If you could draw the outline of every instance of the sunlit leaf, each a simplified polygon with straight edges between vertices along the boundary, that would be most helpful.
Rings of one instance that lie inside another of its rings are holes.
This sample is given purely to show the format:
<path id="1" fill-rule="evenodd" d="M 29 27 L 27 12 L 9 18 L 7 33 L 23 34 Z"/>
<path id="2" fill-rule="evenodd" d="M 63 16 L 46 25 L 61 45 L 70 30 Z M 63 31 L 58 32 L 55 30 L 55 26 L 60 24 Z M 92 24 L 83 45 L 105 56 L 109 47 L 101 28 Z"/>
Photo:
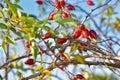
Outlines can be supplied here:
<path id="1" fill-rule="evenodd" d="M 72 54 L 71 56 L 75 57 L 74 58 L 74 59 L 83 64 L 85 63 L 84 57 L 78 54 Z"/>
<path id="2" fill-rule="evenodd" d="M 55 22 L 57 22 L 63 26 L 64 24 L 68 24 L 73 26 L 76 27 L 77 27 L 77 23 L 74 21 L 70 19 L 62 19 L 64 20 L 59 21 L 61 20 L 57 21 Z"/>
<path id="3" fill-rule="evenodd" d="M 4 51 L 5 55 L 6 53 L 6 44 L 5 39 L 2 43 L 2 47 Z"/>
<path id="4" fill-rule="evenodd" d="M 55 20 L 61 17 L 61 15 L 62 14 L 58 13 L 54 15 L 53 19 Z"/>
<path id="5" fill-rule="evenodd" d="M 44 66 L 41 65 L 37 66 L 35 69 L 34 67 L 34 72 L 39 71 L 43 69 L 43 67 Z"/>
<path id="6" fill-rule="evenodd" d="M 78 44 L 74 44 L 71 48 L 70 52 L 75 52 L 77 50 L 78 46 Z"/>
<path id="7" fill-rule="evenodd" d="M 33 45 L 29 48 L 31 48 L 32 56 L 33 56 L 35 61 L 36 61 L 37 56 L 39 53 L 39 49 L 35 42 L 33 41 L 30 43 Z"/>
<path id="8" fill-rule="evenodd" d="M 70 58 L 70 54 L 66 53 L 64 53 L 64 54 L 69 62 L 70 60 L 71 62 Z"/>

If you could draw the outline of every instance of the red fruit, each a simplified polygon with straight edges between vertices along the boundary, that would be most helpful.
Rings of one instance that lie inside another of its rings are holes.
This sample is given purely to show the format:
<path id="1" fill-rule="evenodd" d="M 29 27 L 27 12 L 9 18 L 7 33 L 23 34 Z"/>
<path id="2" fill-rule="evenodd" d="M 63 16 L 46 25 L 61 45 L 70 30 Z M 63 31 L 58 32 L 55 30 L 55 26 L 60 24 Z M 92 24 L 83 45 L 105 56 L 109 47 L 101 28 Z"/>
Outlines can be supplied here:
<path id="1" fill-rule="evenodd" d="M 44 4 L 43 3 L 43 1 L 41 0 L 36 0 L 36 3 L 40 5 Z"/>
<path id="2" fill-rule="evenodd" d="M 66 2 L 63 0 L 60 2 L 60 6 L 63 7 L 66 5 Z"/>
<path id="3" fill-rule="evenodd" d="M 61 69 L 65 68 L 63 67 L 65 66 L 61 64 L 59 67 Z"/>
<path id="4" fill-rule="evenodd" d="M 93 6 L 94 5 L 93 1 L 89 0 L 87 2 L 87 3 L 89 6 Z"/>
<path id="5" fill-rule="evenodd" d="M 80 38 L 84 38 L 88 37 L 89 33 L 90 32 L 86 29 L 83 29 L 81 33 Z"/>
<path id="6" fill-rule="evenodd" d="M 80 46 L 87 46 L 87 44 L 83 43 L 80 42 L 80 44 L 79 42 Z"/>
<path id="7" fill-rule="evenodd" d="M 66 38 L 58 38 L 58 43 L 61 44 L 65 43 L 67 40 Z"/>
<path id="8" fill-rule="evenodd" d="M 53 20 L 54 19 L 54 15 L 56 14 L 53 14 L 49 16 L 48 20 Z"/>
<path id="9" fill-rule="evenodd" d="M 81 31 L 80 30 L 76 30 L 78 31 L 74 32 L 74 38 L 78 38 L 81 34 Z"/>
<path id="10" fill-rule="evenodd" d="M 58 2 L 56 7 L 59 9 L 63 8 L 61 7 L 60 2 Z"/>
<path id="11" fill-rule="evenodd" d="M 52 35 L 50 32 L 47 32 L 43 37 L 43 39 L 47 39 L 53 36 Z"/>
<path id="12" fill-rule="evenodd" d="M 69 16 L 67 12 L 63 12 L 62 17 L 64 18 L 68 18 Z"/>
<path id="13" fill-rule="evenodd" d="M 29 48 L 31 44 L 30 41 L 27 41 L 25 44 L 27 48 Z"/>
<path id="14" fill-rule="evenodd" d="M 80 31 L 81 31 L 85 29 L 85 25 L 83 24 L 81 24 L 78 26 Z"/>
<path id="15" fill-rule="evenodd" d="M 30 58 L 26 60 L 25 63 L 25 64 L 30 65 L 34 65 L 34 59 Z"/>
<path id="16" fill-rule="evenodd" d="M 71 80 L 77 80 L 77 77 L 75 77 Z"/>
<path id="17" fill-rule="evenodd" d="M 67 58 L 63 53 L 62 56 L 62 60 L 67 60 Z"/>
<path id="18" fill-rule="evenodd" d="M 98 39 L 97 33 L 93 30 L 90 30 L 89 32 L 89 36 L 94 39 Z"/>
<path id="19" fill-rule="evenodd" d="M 67 7 L 67 10 L 75 10 L 74 6 L 69 4 Z"/>
<path id="20" fill-rule="evenodd" d="M 85 79 L 83 75 L 79 74 L 77 74 L 76 77 L 77 79 L 81 79 L 84 80 Z"/>

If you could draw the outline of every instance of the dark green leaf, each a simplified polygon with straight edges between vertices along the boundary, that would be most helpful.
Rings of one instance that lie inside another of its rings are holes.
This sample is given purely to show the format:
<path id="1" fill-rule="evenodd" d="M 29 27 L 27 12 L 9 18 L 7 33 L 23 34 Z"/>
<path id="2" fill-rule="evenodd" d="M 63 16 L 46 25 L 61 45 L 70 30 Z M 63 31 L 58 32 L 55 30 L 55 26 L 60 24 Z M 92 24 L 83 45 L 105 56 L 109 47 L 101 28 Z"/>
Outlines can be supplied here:
<path id="1" fill-rule="evenodd" d="M 7 27 L 5 24 L 1 23 L 0 24 L 0 28 L 2 29 L 6 29 Z"/>
<path id="2" fill-rule="evenodd" d="M 15 42 L 13 38 L 9 35 L 7 35 L 6 38 L 7 42 L 12 43 L 10 44 L 15 44 Z"/>

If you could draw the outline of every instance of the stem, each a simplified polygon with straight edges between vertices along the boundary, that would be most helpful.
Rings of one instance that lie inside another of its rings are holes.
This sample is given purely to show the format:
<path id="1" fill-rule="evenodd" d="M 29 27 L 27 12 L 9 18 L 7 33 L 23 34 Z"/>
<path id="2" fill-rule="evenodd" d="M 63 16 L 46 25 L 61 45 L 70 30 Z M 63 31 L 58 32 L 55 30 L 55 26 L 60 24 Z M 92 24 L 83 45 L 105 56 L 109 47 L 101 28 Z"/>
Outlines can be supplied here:
<path id="1" fill-rule="evenodd" d="M 6 53 L 6 63 L 9 59 L 9 43 L 7 43 L 6 48 L 7 48 Z M 6 66 L 5 71 L 5 80 L 8 80 L 8 68 Z"/>

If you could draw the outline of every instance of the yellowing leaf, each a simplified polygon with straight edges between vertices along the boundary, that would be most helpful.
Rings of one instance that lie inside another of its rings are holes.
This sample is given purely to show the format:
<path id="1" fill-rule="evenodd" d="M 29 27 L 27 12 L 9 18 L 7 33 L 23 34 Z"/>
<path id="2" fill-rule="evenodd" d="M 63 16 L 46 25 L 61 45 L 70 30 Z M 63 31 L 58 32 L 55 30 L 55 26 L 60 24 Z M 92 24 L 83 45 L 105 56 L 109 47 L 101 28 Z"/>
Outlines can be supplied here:
<path id="1" fill-rule="evenodd" d="M 64 53 L 64 54 L 66 57 L 68 61 L 72 60 L 70 59 L 70 55 L 68 53 Z"/>
<path id="2" fill-rule="evenodd" d="M 56 62 L 52 62 L 53 69 L 54 68 L 56 67 Z"/>
<path id="3" fill-rule="evenodd" d="M 14 54 L 10 56 L 10 59 L 15 59 L 16 57 L 16 53 L 14 51 Z"/>
<path id="4" fill-rule="evenodd" d="M 58 13 L 54 15 L 53 19 L 55 20 L 61 17 L 61 15 L 62 14 Z"/>
<path id="5" fill-rule="evenodd" d="M 39 71 L 43 69 L 43 67 L 44 66 L 41 65 L 37 66 L 34 70 L 34 72 Z"/>
<path id="6" fill-rule="evenodd" d="M 76 60 L 82 64 L 86 63 L 85 62 L 84 57 L 78 54 L 73 54 L 70 56 L 73 56 L 75 60 Z"/>
<path id="7" fill-rule="evenodd" d="M 42 71 L 42 74 L 50 74 L 50 71 L 47 69 L 46 69 Z"/>

